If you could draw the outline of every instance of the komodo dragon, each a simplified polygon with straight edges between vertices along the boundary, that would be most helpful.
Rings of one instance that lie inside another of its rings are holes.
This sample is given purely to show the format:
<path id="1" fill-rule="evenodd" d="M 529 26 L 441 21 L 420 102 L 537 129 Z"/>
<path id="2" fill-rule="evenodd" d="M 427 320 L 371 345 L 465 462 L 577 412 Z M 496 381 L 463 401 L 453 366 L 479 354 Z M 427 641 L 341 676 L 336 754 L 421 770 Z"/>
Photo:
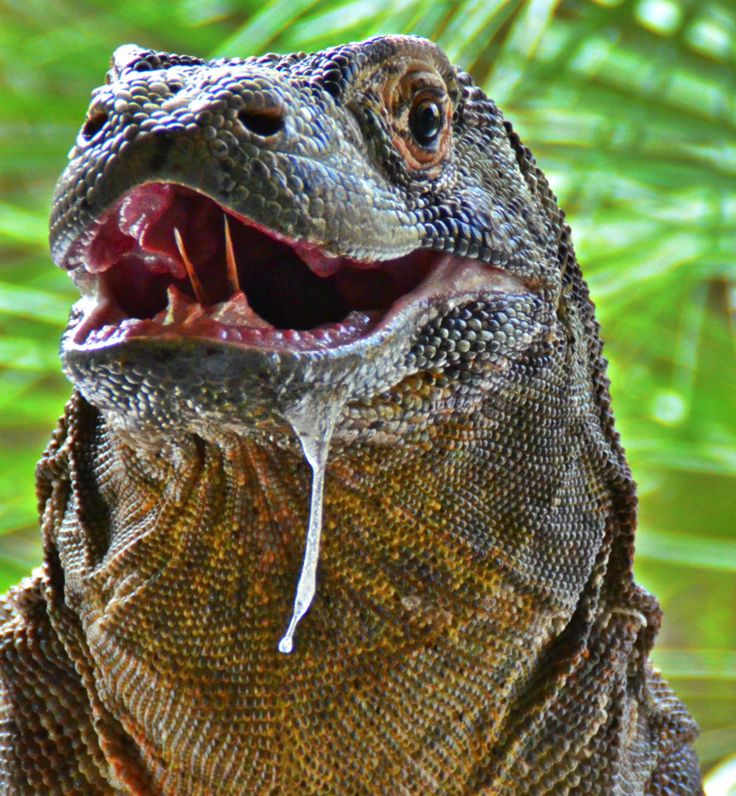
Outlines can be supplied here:
<path id="1" fill-rule="evenodd" d="M 387 36 L 316 53 L 211 60 L 122 46 L 91 106 L 55 195 L 51 227 L 52 256 L 81 290 L 62 343 L 62 364 L 75 390 L 37 472 L 45 564 L 2 601 L 0 778 L 3 794 L 700 794 L 692 719 L 647 660 L 661 620 L 658 603 L 632 580 L 636 491 L 614 426 L 598 328 L 563 215 L 535 160 L 494 104 L 431 43 L 415 37 Z"/>

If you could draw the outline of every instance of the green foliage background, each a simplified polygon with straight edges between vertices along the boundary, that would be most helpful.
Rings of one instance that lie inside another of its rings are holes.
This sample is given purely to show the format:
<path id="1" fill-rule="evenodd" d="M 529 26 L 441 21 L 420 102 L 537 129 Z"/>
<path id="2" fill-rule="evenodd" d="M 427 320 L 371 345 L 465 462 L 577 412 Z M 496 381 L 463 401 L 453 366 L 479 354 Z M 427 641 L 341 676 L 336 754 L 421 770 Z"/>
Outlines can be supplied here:
<path id="1" fill-rule="evenodd" d="M 113 47 L 129 41 L 159 49 L 206 55 L 244 55 L 271 50 L 315 49 L 384 32 L 412 32 L 438 40 L 455 62 L 470 70 L 513 122 L 547 174 L 569 216 L 606 339 L 618 424 L 640 487 L 641 505 L 636 574 L 664 603 L 665 620 L 655 658 L 702 725 L 698 749 L 706 770 L 736 751 L 736 453 L 734 328 L 736 236 L 736 9 L 733 0 L 469 0 L 454 2 L 415 0 L 276 0 L 264 4 L 242 0 L 132 0 L 0 0 L 0 591 L 19 580 L 40 558 L 33 486 L 34 465 L 69 392 L 57 361 L 58 340 L 75 293 L 66 277 L 51 266 L 47 251 L 47 219 L 52 188 L 84 116 L 90 89 L 102 81 Z"/>

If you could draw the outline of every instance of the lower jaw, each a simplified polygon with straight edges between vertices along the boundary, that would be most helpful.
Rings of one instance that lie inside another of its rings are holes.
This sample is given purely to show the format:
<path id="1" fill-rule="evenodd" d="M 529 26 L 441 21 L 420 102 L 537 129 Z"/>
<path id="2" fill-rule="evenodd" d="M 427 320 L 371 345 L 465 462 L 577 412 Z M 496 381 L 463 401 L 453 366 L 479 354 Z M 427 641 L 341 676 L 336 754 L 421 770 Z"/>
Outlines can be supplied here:
<path id="1" fill-rule="evenodd" d="M 323 325 L 309 330 L 262 328 L 232 325 L 220 322 L 209 313 L 199 308 L 183 318 L 176 318 L 168 308 L 150 319 L 120 318 L 97 327 L 90 317 L 83 318 L 71 339 L 76 348 L 89 351 L 134 340 L 156 340 L 198 339 L 206 342 L 221 343 L 274 350 L 280 349 L 297 352 L 321 351 L 353 343 L 376 328 L 384 314 L 376 312 L 371 313 L 351 312 L 342 322 Z"/>
<path id="2" fill-rule="evenodd" d="M 83 315 L 69 327 L 62 344 L 62 362 L 65 373 L 83 397 L 106 417 L 118 432 L 155 447 L 160 440 L 190 434 L 215 442 L 229 436 L 248 438 L 298 452 L 298 442 L 291 431 L 294 408 L 306 403 L 320 407 L 354 406 L 336 425 L 333 441 L 342 443 L 372 440 L 384 421 L 362 407 L 401 382 L 411 371 L 408 357 L 417 328 L 441 314 L 441 307 L 422 305 L 408 307 L 343 343 L 333 336 L 331 342 L 299 348 L 288 340 L 290 330 L 272 332 L 282 336 L 280 345 L 270 343 L 263 333 L 258 344 L 225 342 L 209 335 L 198 335 L 194 326 L 185 333 L 163 330 L 153 321 L 122 320 L 103 341 L 106 329 L 84 336 L 83 328 L 90 318 Z"/>

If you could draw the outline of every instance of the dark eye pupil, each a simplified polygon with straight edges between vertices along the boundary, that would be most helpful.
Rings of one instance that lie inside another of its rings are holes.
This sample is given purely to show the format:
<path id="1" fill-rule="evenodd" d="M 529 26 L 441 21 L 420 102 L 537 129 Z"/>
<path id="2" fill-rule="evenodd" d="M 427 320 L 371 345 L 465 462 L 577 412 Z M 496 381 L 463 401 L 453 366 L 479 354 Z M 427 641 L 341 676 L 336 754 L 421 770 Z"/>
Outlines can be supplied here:
<path id="1" fill-rule="evenodd" d="M 435 143 L 442 127 L 442 116 L 440 108 L 436 102 L 426 100 L 419 103 L 412 109 L 410 117 L 410 129 L 417 142 L 423 146 L 429 146 Z"/>

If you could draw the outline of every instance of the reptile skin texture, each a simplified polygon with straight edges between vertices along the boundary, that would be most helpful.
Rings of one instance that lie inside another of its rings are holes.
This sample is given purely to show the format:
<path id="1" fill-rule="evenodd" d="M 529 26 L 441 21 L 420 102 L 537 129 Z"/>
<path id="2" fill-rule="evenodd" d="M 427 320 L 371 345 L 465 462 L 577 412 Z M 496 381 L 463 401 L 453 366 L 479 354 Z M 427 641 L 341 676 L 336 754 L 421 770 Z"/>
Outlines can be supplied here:
<path id="1" fill-rule="evenodd" d="M 0 792 L 8 794 L 594 794 L 671 796 L 702 793 L 693 720 L 648 660 L 660 623 L 660 606 L 632 578 L 637 493 L 614 424 L 599 330 L 563 215 L 535 160 L 494 104 L 429 41 L 389 35 L 320 52 L 209 61 L 126 46 L 117 51 L 106 84 L 94 92 L 90 112 L 56 190 L 51 227 L 52 255 L 81 289 L 62 346 L 62 364 L 75 389 L 36 473 L 45 563 L 0 603 Z M 310 512 L 310 473 L 293 417 L 323 418 L 326 406 L 335 417 L 327 460 L 316 594 L 288 655 L 277 649 L 290 615 Z M 241 324 L 217 325 L 208 306 L 229 301 L 224 275 L 223 213 L 240 268 Z M 293 260 L 293 269 L 259 300 L 259 288 Z M 187 323 L 174 324 L 179 299 L 188 307 Z M 416 280 L 400 289 L 387 284 L 411 272 Z M 159 227 L 167 242 L 152 243 Z"/>

